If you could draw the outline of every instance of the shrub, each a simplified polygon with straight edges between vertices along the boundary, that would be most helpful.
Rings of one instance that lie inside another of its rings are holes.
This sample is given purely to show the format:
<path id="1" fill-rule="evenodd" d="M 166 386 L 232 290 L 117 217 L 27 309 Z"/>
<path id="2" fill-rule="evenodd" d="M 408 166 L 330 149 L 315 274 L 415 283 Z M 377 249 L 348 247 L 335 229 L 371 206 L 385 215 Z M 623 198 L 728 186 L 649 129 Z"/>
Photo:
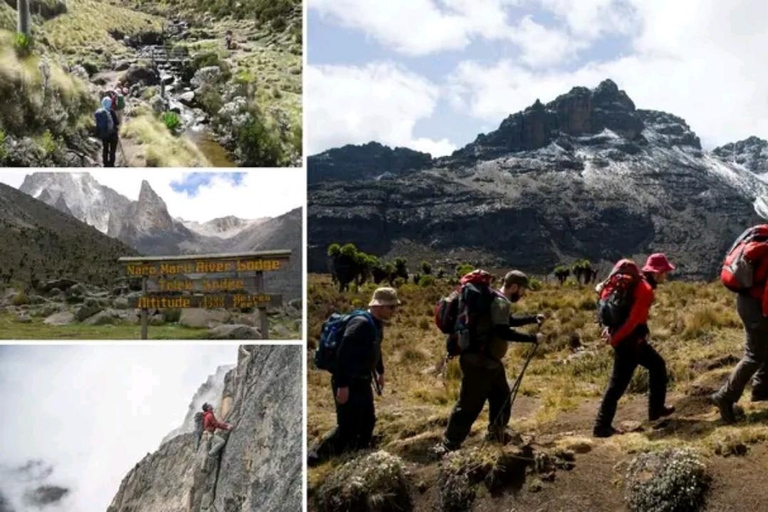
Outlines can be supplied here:
<path id="1" fill-rule="evenodd" d="M 475 270 L 475 268 L 473 265 L 466 263 L 462 264 L 461 264 L 456 267 L 456 273 L 457 277 L 461 277 Z"/>
<path id="2" fill-rule="evenodd" d="M 422 275 L 418 282 L 419 286 L 424 287 L 428 287 L 434 285 L 435 281 L 435 277 L 431 275 Z"/>
<path id="3" fill-rule="evenodd" d="M 181 309 L 169 309 L 164 311 L 164 316 L 166 323 L 177 323 L 180 319 L 182 311 Z"/>
<path id="4" fill-rule="evenodd" d="M 41 137 L 40 144 L 42 148 L 46 155 L 49 155 L 53 153 L 57 150 L 58 146 L 57 142 L 54 138 L 50 130 L 46 130 Z"/>
<path id="5" fill-rule="evenodd" d="M 6 157 L 7 153 L 5 146 L 6 135 L 4 131 L 0 129 L 0 163 Z"/>
<path id="6" fill-rule="evenodd" d="M 181 121 L 178 115 L 174 112 L 166 112 L 162 114 L 161 119 L 168 129 L 170 131 L 173 133 L 180 127 Z"/>
<path id="7" fill-rule="evenodd" d="M 23 292 L 21 292 L 13 297 L 12 302 L 11 300 L 12 305 L 17 306 L 19 306 L 29 304 L 29 299 L 27 295 Z"/>
<path id="8" fill-rule="evenodd" d="M 531 277 L 529 281 L 529 286 L 532 291 L 537 291 L 542 289 L 543 285 L 543 283 L 538 279 L 539 278 Z"/>
<path id="9" fill-rule="evenodd" d="M 22 33 L 18 33 L 14 35 L 13 45 L 16 52 L 19 57 L 25 57 L 31 54 L 33 47 L 33 41 L 32 37 Z"/>
<path id="10" fill-rule="evenodd" d="M 238 150 L 243 160 L 243 165 L 251 167 L 268 166 L 270 167 L 282 165 L 284 161 L 283 151 L 279 140 L 265 124 L 262 119 L 252 115 L 252 118 L 235 131 L 236 135 Z"/>
<path id="11" fill-rule="evenodd" d="M 630 510 L 634 512 L 694 512 L 702 509 L 705 495 L 710 479 L 706 472 L 706 467 L 692 450 L 684 449 L 669 449 L 664 451 L 641 454 L 631 461 L 627 471 L 625 499 Z"/>

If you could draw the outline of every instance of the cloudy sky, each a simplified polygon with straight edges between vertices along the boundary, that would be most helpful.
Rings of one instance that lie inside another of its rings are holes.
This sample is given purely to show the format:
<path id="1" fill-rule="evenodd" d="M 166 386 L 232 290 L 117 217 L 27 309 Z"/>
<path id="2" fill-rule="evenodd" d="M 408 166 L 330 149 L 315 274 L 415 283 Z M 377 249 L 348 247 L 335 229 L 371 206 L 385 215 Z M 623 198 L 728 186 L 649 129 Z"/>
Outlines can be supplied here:
<path id="1" fill-rule="evenodd" d="M 132 200 L 138 200 L 142 180 L 147 180 L 155 191 L 166 203 L 171 216 L 201 222 L 232 215 L 247 219 L 278 216 L 305 204 L 306 189 L 305 175 L 302 169 L 262 169 L 245 172 L 223 173 L 160 171 L 148 169 L 129 169 L 120 171 L 110 170 L 95 170 L 90 173 L 98 182 L 112 188 Z M 0 182 L 19 188 L 29 171 L 17 170 L 4 170 L 0 174 Z"/>
<path id="2" fill-rule="evenodd" d="M 593 87 L 606 78 L 611 78 L 642 108 L 668 111 L 684 118 L 708 148 L 755 135 L 768 139 L 768 71 L 764 58 L 768 35 L 765 24 L 754 21 L 768 19 L 768 3 L 760 0 L 733 2 L 702 0 L 478 0 L 309 0 L 307 93 L 310 155 L 332 147 L 373 140 L 443 155 L 474 140 L 478 133 L 494 130 L 507 115 L 526 108 L 538 98 L 545 103 L 575 86 Z"/>
<path id="3" fill-rule="evenodd" d="M 19 505 L 20 494 L 36 482 L 73 489 L 59 505 L 45 508 L 48 512 L 104 512 L 128 471 L 148 453 L 155 451 L 166 434 L 181 425 L 192 397 L 199 387 L 218 366 L 237 363 L 237 347 L 208 345 L 135 345 L 129 346 L 0 346 L 0 401 L 3 411 L 3 420 L 0 425 L 0 491 L 13 501 L 18 511 L 30 509 Z M 42 460 L 42 464 L 29 466 L 29 461 Z"/>

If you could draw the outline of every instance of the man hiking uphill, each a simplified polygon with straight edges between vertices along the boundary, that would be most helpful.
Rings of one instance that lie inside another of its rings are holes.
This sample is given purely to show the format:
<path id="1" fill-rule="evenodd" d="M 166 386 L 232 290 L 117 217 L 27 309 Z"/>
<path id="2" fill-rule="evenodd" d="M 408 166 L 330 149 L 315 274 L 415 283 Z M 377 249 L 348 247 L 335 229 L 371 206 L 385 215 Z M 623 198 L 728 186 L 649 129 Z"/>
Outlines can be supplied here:
<path id="1" fill-rule="evenodd" d="M 654 291 L 657 285 L 664 282 L 669 272 L 675 269 L 663 253 L 650 255 L 641 272 L 631 260 L 619 261 L 607 279 L 598 285 L 597 290 L 601 297 L 598 308 L 601 321 L 606 327 L 604 333 L 614 350 L 614 361 L 612 374 L 597 415 L 593 433 L 594 437 L 609 437 L 620 432 L 612 426 L 619 400 L 626 390 L 638 365 L 645 367 L 649 372 L 649 420 L 653 421 L 673 413 L 674 407 L 665 406 L 667 379 L 665 360 L 649 345 L 648 315 L 654 299 Z"/>
<path id="2" fill-rule="evenodd" d="M 214 413 L 213 406 L 205 402 L 202 407 L 204 413 L 203 422 L 203 430 L 213 436 L 208 454 L 209 456 L 213 457 L 219 453 L 226 443 L 225 439 L 216 433 L 217 429 L 228 431 L 234 427 L 227 423 L 223 423 L 216 420 Z"/>
<path id="3" fill-rule="evenodd" d="M 511 327 L 540 323 L 545 319 L 543 315 L 516 317 L 511 316 L 511 304 L 521 300 L 529 286 L 529 278 L 519 270 L 506 273 L 501 290 L 490 289 L 490 275 L 482 271 L 476 271 L 463 278 L 462 291 L 471 281 L 477 281 L 473 289 L 479 290 L 477 305 L 470 305 L 469 293 L 461 292 L 463 298 L 459 300 L 459 323 L 464 322 L 463 317 L 467 318 L 467 328 L 459 327 L 456 335 L 467 337 L 460 352 L 459 361 L 462 372 L 462 379 L 459 398 L 449 418 L 442 442 L 434 450 L 439 455 L 459 448 L 468 435 L 472 425 L 481 412 L 487 399 L 489 403 L 488 439 L 503 443 L 508 441 L 506 430 L 511 414 L 510 390 L 502 360 L 511 341 L 537 343 L 544 340 L 543 333 L 527 334 L 516 331 Z M 482 299 L 483 295 L 488 297 L 489 301 Z"/>
<path id="4" fill-rule="evenodd" d="M 379 288 L 374 292 L 368 311 L 356 311 L 348 315 L 334 315 L 325 323 L 319 347 L 315 357 L 316 366 L 332 372 L 331 385 L 336 407 L 337 427 L 309 451 L 308 464 L 315 467 L 331 456 L 369 447 L 376 421 L 372 384 L 376 385 L 379 392 L 384 386 L 384 367 L 381 352 L 384 326 L 394 315 L 400 303 L 396 290 L 389 288 Z"/>
<path id="5" fill-rule="evenodd" d="M 120 122 L 116 113 L 112 108 L 113 100 L 109 97 L 102 98 L 102 108 L 96 111 L 95 115 L 96 135 L 102 141 L 103 147 L 102 155 L 103 161 L 103 167 L 115 167 L 116 155 L 117 148 L 119 141 L 119 130 Z"/>
<path id="6" fill-rule="evenodd" d="M 768 310 L 768 225 L 758 225 L 747 230 L 737 239 L 726 256 L 721 273 L 721 280 L 726 287 L 737 293 L 736 306 L 744 327 L 746 337 L 744 355 L 720 390 L 710 397 L 711 402 L 718 407 L 722 419 L 727 423 L 736 423 L 734 406 L 741 396 L 747 383 L 752 378 L 752 401 L 768 401 Z"/>

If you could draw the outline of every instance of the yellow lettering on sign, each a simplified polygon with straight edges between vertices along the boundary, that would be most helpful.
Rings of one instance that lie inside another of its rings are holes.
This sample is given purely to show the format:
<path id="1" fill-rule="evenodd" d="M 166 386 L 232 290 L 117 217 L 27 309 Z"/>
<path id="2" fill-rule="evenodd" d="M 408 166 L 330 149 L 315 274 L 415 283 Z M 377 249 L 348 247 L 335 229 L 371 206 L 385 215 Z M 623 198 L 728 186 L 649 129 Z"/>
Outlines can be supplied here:
<path id="1" fill-rule="evenodd" d="M 250 271 L 272 271 L 280 269 L 282 263 L 278 260 L 237 260 L 237 270 L 241 272 Z"/>
<path id="2" fill-rule="evenodd" d="M 157 269 L 151 265 L 129 264 L 127 266 L 127 274 L 130 276 L 144 276 L 153 275 L 157 274 Z"/>

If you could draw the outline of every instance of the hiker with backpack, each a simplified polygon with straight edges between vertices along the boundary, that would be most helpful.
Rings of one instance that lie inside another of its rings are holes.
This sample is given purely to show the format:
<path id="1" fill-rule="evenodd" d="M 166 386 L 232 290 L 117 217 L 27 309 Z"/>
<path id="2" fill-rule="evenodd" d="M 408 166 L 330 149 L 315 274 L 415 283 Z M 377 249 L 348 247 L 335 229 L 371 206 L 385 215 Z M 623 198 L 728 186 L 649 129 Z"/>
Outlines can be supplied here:
<path id="1" fill-rule="evenodd" d="M 509 342 L 541 343 L 545 338 L 542 333 L 528 334 L 516 331 L 513 327 L 531 324 L 541 324 L 545 319 L 544 315 L 517 317 L 511 316 L 511 305 L 523 298 L 530 285 L 528 277 L 522 272 L 514 270 L 505 275 L 501 289 L 495 291 L 491 286 L 493 277 L 485 271 L 476 270 L 462 278 L 461 289 L 439 303 L 436 309 L 436 322 L 443 332 L 448 331 L 447 345 L 449 357 L 458 355 L 462 374 L 462 380 L 458 401 L 452 411 L 442 441 L 434 450 L 439 455 L 458 449 L 469 434 L 472 425 L 480 414 L 487 400 L 489 404 L 489 422 L 487 439 L 505 444 L 511 436 L 505 431 L 511 415 L 511 393 L 502 359 L 507 351 Z"/>
<path id="2" fill-rule="evenodd" d="M 737 311 L 743 323 L 745 332 L 745 343 L 744 354 L 724 385 L 717 392 L 710 396 L 710 400 L 719 410 L 722 420 L 727 423 L 735 423 L 737 419 L 733 406 L 739 401 L 748 382 L 752 379 L 751 401 L 755 402 L 768 400 L 768 310 L 768 225 L 758 225 L 748 229 L 738 237 L 727 253 L 721 271 L 721 282 L 730 290 L 738 294 L 736 300 Z"/>
<path id="3" fill-rule="evenodd" d="M 212 457 L 219 453 L 226 443 L 226 439 L 218 434 L 217 430 L 229 431 L 232 430 L 233 426 L 227 423 L 219 422 L 214 415 L 214 407 L 210 404 L 206 403 L 202 405 L 203 413 L 203 431 L 211 435 L 214 438 L 212 438 L 208 455 Z"/>
<path id="4" fill-rule="evenodd" d="M 650 255 L 641 271 L 632 260 L 625 259 L 618 262 L 605 281 L 597 285 L 596 290 L 600 296 L 598 303 L 598 315 L 601 323 L 605 328 L 603 335 L 614 349 L 614 360 L 612 373 L 598 412 L 593 431 L 594 437 L 608 437 L 621 432 L 611 425 L 616 413 L 618 402 L 625 392 L 638 365 L 645 367 L 649 373 L 649 420 L 654 421 L 673 413 L 675 409 L 665 404 L 667 383 L 667 374 L 665 361 L 649 343 L 649 330 L 647 324 L 650 309 L 654 299 L 654 289 L 666 280 L 668 273 L 675 269 L 662 252 Z"/>
<path id="5" fill-rule="evenodd" d="M 309 451 L 308 460 L 309 466 L 315 466 L 332 456 L 369 447 L 376 421 L 372 384 L 376 384 L 379 395 L 384 386 L 384 368 L 381 350 L 384 325 L 391 320 L 400 304 L 396 290 L 392 288 L 379 288 L 374 292 L 367 311 L 358 310 L 346 315 L 334 314 L 325 322 L 319 345 L 315 355 L 315 363 L 318 368 L 328 370 L 332 374 L 331 385 L 335 403 L 338 426 Z"/>
<path id="6" fill-rule="evenodd" d="M 119 142 L 119 130 L 120 122 L 114 110 L 112 110 L 113 100 L 109 97 L 102 98 L 102 108 L 96 111 L 95 115 L 96 133 L 97 137 L 102 141 L 103 147 L 102 155 L 104 167 L 115 167 L 117 146 Z"/>

